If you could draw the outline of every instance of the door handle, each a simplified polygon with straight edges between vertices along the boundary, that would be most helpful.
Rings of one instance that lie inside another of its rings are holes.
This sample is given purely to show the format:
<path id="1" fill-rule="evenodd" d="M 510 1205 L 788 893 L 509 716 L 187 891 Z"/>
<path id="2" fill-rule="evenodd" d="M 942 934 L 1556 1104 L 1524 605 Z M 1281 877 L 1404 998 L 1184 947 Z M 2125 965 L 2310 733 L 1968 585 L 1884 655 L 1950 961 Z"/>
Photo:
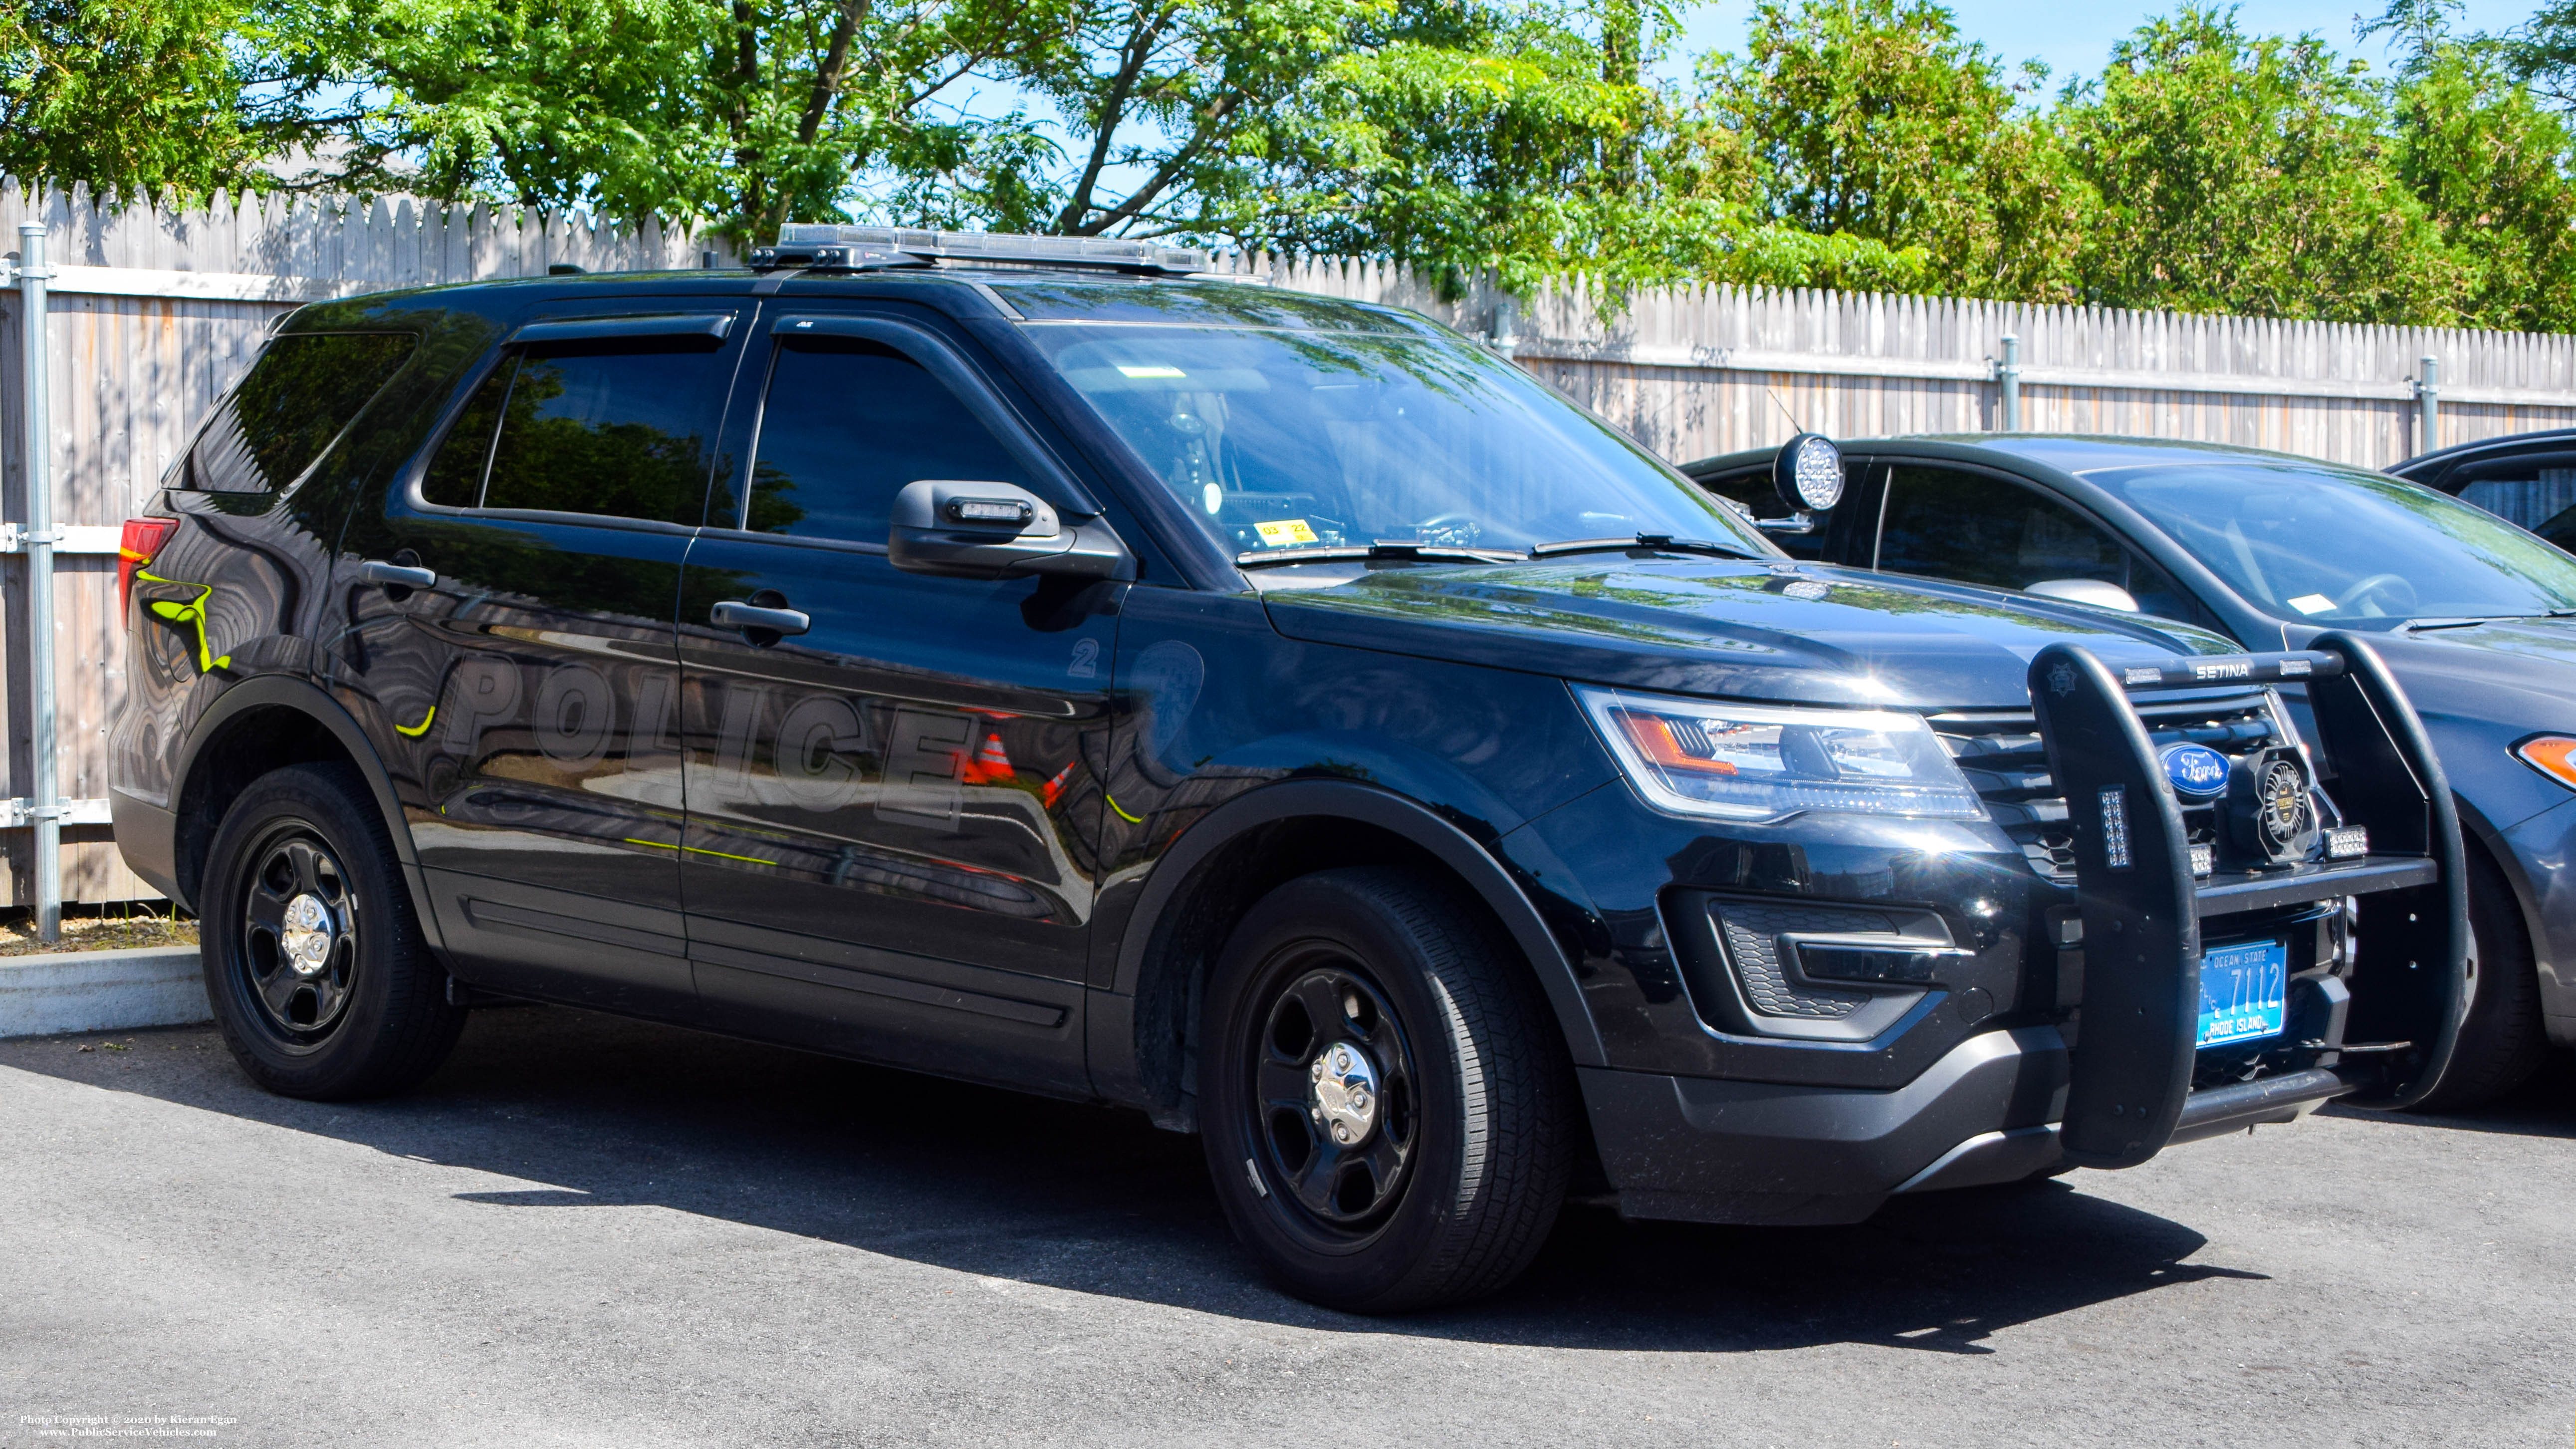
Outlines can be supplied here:
<path id="1" fill-rule="evenodd" d="M 760 630 L 781 636 L 805 634 L 811 627 L 811 617 L 802 611 L 781 607 L 766 607 L 738 601 L 722 601 L 713 605 L 710 618 L 716 626 L 745 630 Z"/>
<path id="2" fill-rule="evenodd" d="M 392 587 L 427 589 L 435 585 L 438 576 L 434 570 L 378 560 L 366 560 L 359 565 L 358 576 L 363 583 Z"/>

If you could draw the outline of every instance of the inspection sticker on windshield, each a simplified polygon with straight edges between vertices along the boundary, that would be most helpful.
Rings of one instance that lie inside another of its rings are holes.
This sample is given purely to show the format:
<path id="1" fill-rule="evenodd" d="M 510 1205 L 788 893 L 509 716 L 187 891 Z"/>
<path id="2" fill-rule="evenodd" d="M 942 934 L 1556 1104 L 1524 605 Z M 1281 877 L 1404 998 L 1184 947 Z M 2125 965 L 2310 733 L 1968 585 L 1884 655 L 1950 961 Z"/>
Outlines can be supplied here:
<path id="1" fill-rule="evenodd" d="M 1258 522 L 1254 525 L 1265 547 L 1274 547 L 1314 544 L 1318 542 L 1318 536 L 1306 520 L 1299 519 Z"/>
<path id="2" fill-rule="evenodd" d="M 2217 946 L 2204 952 L 2200 974 L 2201 998 L 2196 1046 L 2205 1047 L 2276 1035 L 2284 1029 L 2287 949 L 2281 940 Z"/>
<path id="3" fill-rule="evenodd" d="M 2333 611 L 2334 602 L 2330 597 L 2320 594 L 2312 593 L 2287 599 L 2288 604 L 2305 615 L 2314 615 Z"/>
<path id="4" fill-rule="evenodd" d="M 1155 378 L 1181 378 L 1187 375 L 1181 368 L 1165 365 L 1122 365 L 1117 365 L 1117 371 L 1130 379 Z"/>

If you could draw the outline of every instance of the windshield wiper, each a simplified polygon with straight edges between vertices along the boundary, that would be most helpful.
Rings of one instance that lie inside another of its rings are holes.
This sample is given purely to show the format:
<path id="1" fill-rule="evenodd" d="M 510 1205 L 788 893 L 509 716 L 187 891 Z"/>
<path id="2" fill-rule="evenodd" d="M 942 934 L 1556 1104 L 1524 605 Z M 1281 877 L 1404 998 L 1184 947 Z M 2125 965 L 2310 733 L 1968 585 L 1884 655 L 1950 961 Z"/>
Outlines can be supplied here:
<path id="1" fill-rule="evenodd" d="M 2468 628 L 2504 622 L 2516 622 L 2541 619 L 2552 620 L 2576 618 L 2576 610 L 2555 610 L 2534 614 L 2479 616 L 2426 616 L 2407 619 L 2398 627 L 2410 631 Z"/>
<path id="2" fill-rule="evenodd" d="M 1529 551 L 1529 558 L 1539 559 L 1583 552 L 1646 549 L 1704 554 L 1732 559 L 1759 559 L 1767 556 L 1740 546 L 1702 540 L 1679 539 L 1668 535 L 1638 534 L 1627 538 L 1603 538 L 1571 540 L 1538 545 Z"/>
<path id="3" fill-rule="evenodd" d="M 1253 568 L 1317 562 L 1360 560 L 1404 560 L 1509 563 L 1525 561 L 1525 556 L 1517 552 L 1456 546 L 1384 541 L 1367 545 L 1329 545 L 1253 551 L 1237 555 L 1237 568 Z"/>

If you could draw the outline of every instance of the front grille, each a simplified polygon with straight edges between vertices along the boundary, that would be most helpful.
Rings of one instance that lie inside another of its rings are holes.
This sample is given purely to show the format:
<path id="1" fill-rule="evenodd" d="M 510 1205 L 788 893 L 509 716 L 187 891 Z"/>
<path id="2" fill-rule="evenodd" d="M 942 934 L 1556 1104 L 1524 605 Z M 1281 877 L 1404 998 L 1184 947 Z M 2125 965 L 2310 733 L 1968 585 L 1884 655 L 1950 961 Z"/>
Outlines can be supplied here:
<path id="1" fill-rule="evenodd" d="M 2048 879 L 2072 883 L 2076 870 L 2066 806 L 2049 774 L 2045 751 L 2030 711 L 1939 712 L 1928 719 L 1970 784 L 1985 801 L 1990 815 L 2020 846 L 2035 870 Z M 2234 693 L 2223 696 L 2182 699 L 2143 696 L 2134 704 L 2156 747 L 2185 742 L 2204 744 L 2232 759 L 2274 741 L 2275 728 L 2263 693 Z M 2192 843 L 2204 843 L 2215 837 L 2211 810 L 2186 809 L 2186 826 Z"/>

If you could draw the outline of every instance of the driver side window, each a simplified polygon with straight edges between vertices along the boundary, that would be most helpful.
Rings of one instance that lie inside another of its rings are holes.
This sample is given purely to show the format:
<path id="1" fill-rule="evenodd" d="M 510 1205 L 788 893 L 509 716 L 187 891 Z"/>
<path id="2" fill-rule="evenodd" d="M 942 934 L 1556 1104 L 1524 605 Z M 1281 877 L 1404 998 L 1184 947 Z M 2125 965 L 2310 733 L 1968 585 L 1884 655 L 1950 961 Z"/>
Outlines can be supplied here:
<path id="1" fill-rule="evenodd" d="M 874 340 L 837 335 L 783 336 L 777 342 L 760 422 L 744 528 L 750 531 L 881 545 L 887 540 L 893 499 L 907 484 L 927 478 L 1032 484 L 1026 465 L 938 378 L 903 352 Z"/>
<path id="2" fill-rule="evenodd" d="M 2145 614 L 2188 620 L 2195 612 L 2181 590 L 2159 569 L 2074 510 L 2025 485 L 1989 475 L 1942 468 L 1899 465 L 1890 470 L 1876 561 L 1877 569 L 2016 591 L 2050 580 L 2092 580 L 2125 588 Z"/>

